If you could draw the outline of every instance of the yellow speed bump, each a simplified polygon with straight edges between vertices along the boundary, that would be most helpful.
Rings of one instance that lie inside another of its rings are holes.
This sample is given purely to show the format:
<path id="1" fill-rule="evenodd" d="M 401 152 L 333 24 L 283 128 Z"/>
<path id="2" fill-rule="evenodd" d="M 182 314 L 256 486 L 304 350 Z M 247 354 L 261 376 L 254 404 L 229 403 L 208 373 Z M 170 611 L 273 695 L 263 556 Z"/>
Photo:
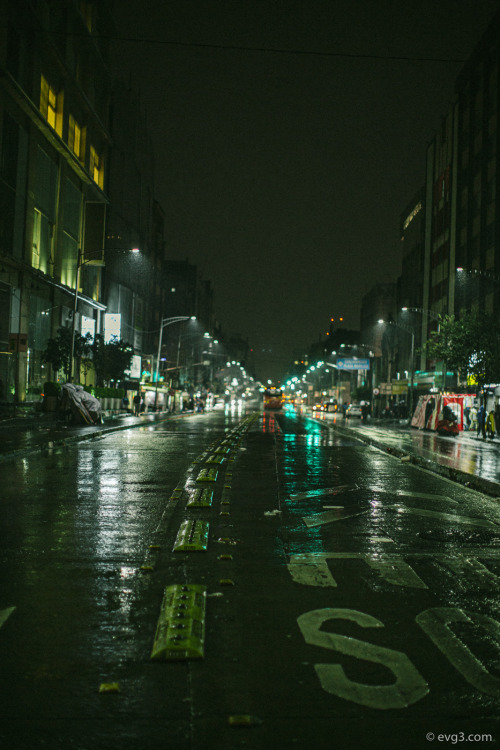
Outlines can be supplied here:
<path id="1" fill-rule="evenodd" d="M 120 691 L 120 687 L 118 682 L 115 682 L 111 683 L 101 683 L 99 687 L 99 693 L 119 693 Z"/>
<path id="2" fill-rule="evenodd" d="M 226 460 L 224 456 L 212 454 L 205 462 L 207 464 L 215 464 L 219 465 L 223 464 Z"/>
<path id="3" fill-rule="evenodd" d="M 197 489 L 190 498 L 187 503 L 187 507 L 209 507 L 212 505 L 213 497 L 213 490 L 207 488 L 202 489 Z"/>
<path id="4" fill-rule="evenodd" d="M 216 467 L 208 469 L 202 469 L 198 475 L 196 482 L 214 482 L 217 480 L 218 470 Z"/>
<path id="5" fill-rule="evenodd" d="M 262 724 L 262 720 L 250 715 L 244 715 L 240 714 L 238 715 L 233 715 L 229 716 L 227 720 L 230 727 L 240 728 L 253 727 Z"/>
<path id="6" fill-rule="evenodd" d="M 203 658 L 204 654 L 205 621 L 206 599 L 206 587 L 199 585 L 172 585 L 166 587 L 163 599 L 151 655 L 151 659 L 162 660 L 181 660 Z"/>
<path id="7" fill-rule="evenodd" d="M 184 551 L 189 552 L 206 551 L 208 541 L 209 523 L 206 521 L 187 519 L 181 523 L 173 548 L 173 552 L 180 552 Z"/>

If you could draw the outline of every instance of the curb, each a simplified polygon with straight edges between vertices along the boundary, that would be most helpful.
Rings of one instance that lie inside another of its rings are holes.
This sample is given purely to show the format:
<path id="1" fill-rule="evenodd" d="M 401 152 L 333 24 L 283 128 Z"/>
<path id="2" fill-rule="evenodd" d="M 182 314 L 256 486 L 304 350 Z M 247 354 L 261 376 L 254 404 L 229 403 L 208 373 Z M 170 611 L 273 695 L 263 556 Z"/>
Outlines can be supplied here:
<path id="1" fill-rule="evenodd" d="M 185 415 L 179 414 L 167 415 L 149 420 L 125 425 L 113 425 L 108 427 L 101 425 L 95 431 L 84 434 L 74 435 L 69 434 L 67 437 L 51 440 L 48 438 L 46 442 L 9 451 L 0 454 L 0 462 L 12 460 L 32 454 L 40 453 L 44 453 L 51 450 L 87 440 L 98 439 L 110 433 L 131 429 L 170 420 L 181 419 Z"/>
<path id="2" fill-rule="evenodd" d="M 335 425 L 327 425 L 328 430 L 335 431 L 353 437 L 382 451 L 402 460 L 406 459 L 411 464 L 440 476 L 446 478 L 455 483 L 465 487 L 473 489 L 496 499 L 500 500 L 500 484 L 491 481 L 444 465 L 421 456 L 388 446 L 376 439 L 363 435 L 357 434 L 348 428 Z"/>

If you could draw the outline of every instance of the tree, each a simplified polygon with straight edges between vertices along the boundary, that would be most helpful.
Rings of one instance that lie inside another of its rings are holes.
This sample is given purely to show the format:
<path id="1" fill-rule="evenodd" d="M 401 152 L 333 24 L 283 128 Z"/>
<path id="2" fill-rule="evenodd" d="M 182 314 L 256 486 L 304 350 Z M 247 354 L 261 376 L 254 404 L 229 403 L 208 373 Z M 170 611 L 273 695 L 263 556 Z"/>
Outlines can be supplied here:
<path id="1" fill-rule="evenodd" d="M 48 338 L 46 350 L 42 353 L 42 361 L 50 365 L 54 373 L 58 372 L 62 369 L 67 380 L 69 375 L 70 356 L 72 332 L 70 328 L 60 327 L 55 338 Z"/>
<path id="2" fill-rule="evenodd" d="M 471 378 L 481 391 L 487 383 L 499 382 L 500 378 L 500 333 L 497 329 L 496 322 L 493 316 L 475 311 L 457 320 L 454 316 L 441 316 L 439 330 L 432 333 L 430 338 L 425 345 L 425 349 L 428 356 L 443 360 L 445 366 L 449 367 L 461 375 L 462 379 Z"/>
<path id="3" fill-rule="evenodd" d="M 72 334 L 71 328 L 64 327 L 60 327 L 57 332 L 57 336 L 53 338 L 48 339 L 46 349 L 42 356 L 42 360 L 51 365 L 53 372 L 56 373 L 62 369 L 67 380 L 69 380 L 70 357 Z M 86 334 L 86 336 L 75 336 L 74 341 L 73 356 L 75 360 L 78 373 L 82 357 L 89 357 L 92 349 L 92 338 L 90 334 Z"/>
<path id="4" fill-rule="evenodd" d="M 131 361 L 133 352 L 129 344 L 122 340 L 114 340 L 105 344 L 103 336 L 99 334 L 95 336 L 93 347 L 92 346 L 94 367 L 96 374 L 96 385 L 103 385 L 105 382 L 122 380 L 126 370 L 130 369 Z"/>

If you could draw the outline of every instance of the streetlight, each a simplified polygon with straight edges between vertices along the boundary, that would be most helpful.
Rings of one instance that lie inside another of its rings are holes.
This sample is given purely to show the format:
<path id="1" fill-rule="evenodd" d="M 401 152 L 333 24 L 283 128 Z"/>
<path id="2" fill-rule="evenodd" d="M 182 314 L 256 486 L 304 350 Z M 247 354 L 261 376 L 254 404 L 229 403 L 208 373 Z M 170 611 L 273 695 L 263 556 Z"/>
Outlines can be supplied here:
<path id="1" fill-rule="evenodd" d="M 494 274 L 487 271 L 483 271 L 479 269 L 466 269 L 463 267 L 457 267 L 456 271 L 460 273 L 465 273 L 474 276 L 478 276 L 489 280 L 498 285 L 500 285 L 500 278 Z"/>
<path id="2" fill-rule="evenodd" d="M 158 387 L 160 373 L 160 361 L 162 340 L 163 328 L 164 328 L 175 323 L 182 322 L 188 320 L 196 320 L 196 316 L 175 316 L 171 317 L 162 319 L 160 326 L 159 335 L 159 340 L 157 358 L 157 371 L 156 376 L 155 399 L 155 411 L 157 407 Z"/>
<path id="3" fill-rule="evenodd" d="M 417 307 L 403 307 L 400 309 L 404 312 L 417 312 L 427 316 L 428 317 L 439 322 L 441 317 L 439 314 L 431 310 L 426 309 Z M 438 325 L 438 331 L 439 329 L 439 323 Z"/>

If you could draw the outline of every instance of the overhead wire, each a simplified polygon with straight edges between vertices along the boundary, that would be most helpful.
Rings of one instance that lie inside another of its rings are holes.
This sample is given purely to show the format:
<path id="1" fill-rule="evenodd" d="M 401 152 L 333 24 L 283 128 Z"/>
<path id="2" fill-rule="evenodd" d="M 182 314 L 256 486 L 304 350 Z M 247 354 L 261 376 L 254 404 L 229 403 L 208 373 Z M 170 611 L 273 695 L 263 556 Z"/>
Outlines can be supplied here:
<path id="1" fill-rule="evenodd" d="M 405 55 L 355 53 L 275 47 L 262 47 L 247 45 L 220 44 L 210 43 L 176 41 L 169 39 L 159 39 L 147 37 L 140 37 L 122 36 L 118 34 L 98 34 L 91 31 L 90 36 L 96 40 L 102 40 L 141 44 L 206 49 L 267 53 L 324 57 L 404 62 L 460 63 L 466 62 L 467 58 L 451 57 L 432 57 Z M 77 37 L 86 35 L 83 33 L 59 32 L 41 27 L 40 31 L 53 35 L 60 35 Z"/>

